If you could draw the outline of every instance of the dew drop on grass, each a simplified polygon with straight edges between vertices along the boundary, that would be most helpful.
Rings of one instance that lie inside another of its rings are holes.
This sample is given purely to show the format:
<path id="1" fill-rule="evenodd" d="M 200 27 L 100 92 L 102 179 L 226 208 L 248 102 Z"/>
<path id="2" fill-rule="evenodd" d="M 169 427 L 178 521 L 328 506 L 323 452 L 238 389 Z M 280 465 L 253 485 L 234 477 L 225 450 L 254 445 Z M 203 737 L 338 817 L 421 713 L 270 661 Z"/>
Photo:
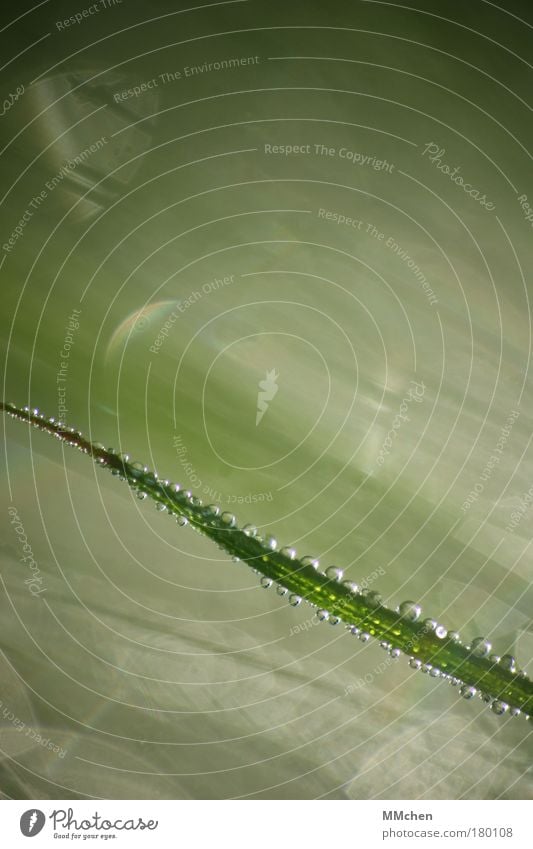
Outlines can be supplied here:
<path id="1" fill-rule="evenodd" d="M 407 620 L 412 622 L 417 621 L 420 617 L 422 610 L 420 605 L 413 601 L 408 600 L 403 602 L 399 606 L 399 612 L 401 617 Z"/>
<path id="2" fill-rule="evenodd" d="M 335 566 L 331 566 L 326 569 L 325 574 L 329 579 L 333 581 L 338 582 L 342 581 L 343 577 L 343 570 Z"/>
<path id="3" fill-rule="evenodd" d="M 303 566 L 310 566 L 317 571 L 319 568 L 319 560 L 312 556 L 307 555 L 301 558 L 301 562 Z"/>
<path id="4" fill-rule="evenodd" d="M 363 592 L 365 599 L 369 606 L 374 607 L 379 607 L 382 602 L 382 595 L 378 591 L 368 590 Z"/>
<path id="5" fill-rule="evenodd" d="M 460 690 L 460 693 L 463 698 L 468 700 L 471 699 L 476 695 L 477 691 L 475 687 L 467 685 L 463 685 Z"/>
<path id="6" fill-rule="evenodd" d="M 484 657 L 488 655 L 492 648 L 492 644 L 486 638 L 482 637 L 477 637 L 472 641 L 470 649 L 472 655 L 476 657 Z"/>
<path id="7" fill-rule="evenodd" d="M 228 512 L 223 512 L 220 517 L 221 521 L 228 527 L 234 527 L 236 523 L 235 517 L 232 513 Z"/>
<path id="8" fill-rule="evenodd" d="M 508 670 L 513 673 L 516 673 L 517 670 L 516 665 L 516 659 L 511 655 L 507 654 L 502 656 L 500 660 L 500 664 L 503 668 Z"/>

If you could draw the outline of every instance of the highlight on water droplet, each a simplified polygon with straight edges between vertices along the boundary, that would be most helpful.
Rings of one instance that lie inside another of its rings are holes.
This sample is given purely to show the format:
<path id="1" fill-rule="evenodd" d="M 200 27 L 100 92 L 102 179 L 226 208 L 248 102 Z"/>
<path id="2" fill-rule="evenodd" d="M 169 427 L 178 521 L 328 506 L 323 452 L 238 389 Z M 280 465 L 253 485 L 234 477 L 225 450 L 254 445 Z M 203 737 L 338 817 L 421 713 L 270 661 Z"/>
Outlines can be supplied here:
<path id="1" fill-rule="evenodd" d="M 420 618 L 422 610 L 421 606 L 417 603 L 408 599 L 400 604 L 398 610 L 401 617 L 409 621 L 414 622 Z"/>
<path id="2" fill-rule="evenodd" d="M 484 657 L 488 655 L 491 651 L 492 645 L 490 641 L 483 637 L 476 637 L 471 643 L 470 650 L 471 654 L 477 657 Z"/>
<path id="3" fill-rule="evenodd" d="M 502 701 L 498 700 L 494 700 L 491 705 L 491 709 L 494 713 L 498 715 L 502 715 L 507 712 L 509 708 L 508 704 Z"/>
<path id="4" fill-rule="evenodd" d="M 329 579 L 333 581 L 338 582 L 342 581 L 344 573 L 343 570 L 335 566 L 331 566 L 326 569 L 325 574 Z"/>
<path id="5" fill-rule="evenodd" d="M 460 690 L 460 694 L 463 698 L 468 700 L 474 698 L 477 692 L 476 688 L 472 686 L 467 685 L 463 685 Z"/>

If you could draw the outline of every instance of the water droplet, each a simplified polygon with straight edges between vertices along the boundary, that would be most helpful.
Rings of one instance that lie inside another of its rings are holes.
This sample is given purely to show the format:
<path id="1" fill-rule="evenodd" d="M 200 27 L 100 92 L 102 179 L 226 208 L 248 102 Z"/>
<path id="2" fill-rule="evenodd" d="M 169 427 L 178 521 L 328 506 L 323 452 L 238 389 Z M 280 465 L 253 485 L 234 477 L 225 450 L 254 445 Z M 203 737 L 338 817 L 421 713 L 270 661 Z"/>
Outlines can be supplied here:
<path id="1" fill-rule="evenodd" d="M 289 597 L 289 604 L 294 607 L 296 607 L 300 605 L 302 601 L 302 597 L 296 594 L 291 594 Z"/>
<path id="2" fill-rule="evenodd" d="M 381 641 L 380 643 L 380 647 L 385 650 L 387 651 L 391 648 L 391 644 L 389 642 L 385 641 Z"/>
<path id="3" fill-rule="evenodd" d="M 327 610 L 323 609 L 319 609 L 316 611 L 316 615 L 320 622 L 321 621 L 327 621 L 329 618 L 329 613 Z"/>
<path id="4" fill-rule="evenodd" d="M 132 476 L 137 478 L 142 476 L 146 470 L 142 463 L 138 462 L 130 463 L 128 470 Z"/>
<path id="5" fill-rule="evenodd" d="M 413 622 L 417 621 L 420 617 L 422 610 L 421 606 L 417 603 L 413 601 L 408 600 L 403 602 L 399 606 L 399 612 L 401 617 Z"/>
<path id="6" fill-rule="evenodd" d="M 287 594 L 287 588 L 281 585 L 277 585 L 276 591 L 279 596 L 283 596 Z"/>
<path id="7" fill-rule="evenodd" d="M 370 634 L 366 633 L 368 632 L 364 632 L 359 635 L 359 639 L 363 642 L 367 642 L 370 638 Z"/>
<path id="8" fill-rule="evenodd" d="M 236 518 L 232 513 L 228 512 L 223 512 L 220 517 L 221 521 L 228 527 L 234 527 L 236 523 Z"/>
<path id="9" fill-rule="evenodd" d="M 369 606 L 373 607 L 377 607 L 381 605 L 382 600 L 382 596 L 379 592 L 366 589 L 364 589 L 361 594 L 364 596 L 365 600 Z"/>
<path id="10" fill-rule="evenodd" d="M 514 717 L 516 717 L 520 715 L 521 714 L 521 710 L 518 708 L 511 708 L 510 711 L 510 715 Z"/>
<path id="11" fill-rule="evenodd" d="M 258 532 L 258 530 L 256 526 L 252 524 L 245 524 L 242 529 L 245 535 L 252 538 L 256 536 Z"/>
<path id="12" fill-rule="evenodd" d="M 486 638 L 482 637 L 477 637 L 472 641 L 470 649 L 471 654 L 477 657 L 484 657 L 488 655 L 492 647 L 492 644 Z"/>
<path id="13" fill-rule="evenodd" d="M 501 657 L 495 654 L 493 654 L 489 656 L 489 658 L 490 662 L 494 664 L 499 664 L 501 660 Z"/>
<path id="14" fill-rule="evenodd" d="M 269 577 L 263 576 L 260 581 L 260 586 L 263 588 L 268 589 L 272 586 L 273 582 Z"/>
<path id="15" fill-rule="evenodd" d="M 186 526 L 188 524 L 188 520 L 185 516 L 179 515 L 176 516 L 176 521 L 179 526 L 182 527 Z"/>
<path id="16" fill-rule="evenodd" d="M 329 579 L 333 581 L 337 582 L 341 582 L 344 574 L 343 570 L 335 566 L 331 566 L 326 569 L 325 574 Z"/>
<path id="17" fill-rule="evenodd" d="M 390 656 L 395 659 L 399 657 L 401 653 L 401 651 L 399 648 L 395 647 L 390 650 Z"/>
<path id="18" fill-rule="evenodd" d="M 412 668 L 417 670 L 421 668 L 422 664 L 420 660 L 417 658 L 412 658 L 409 662 L 409 666 Z"/>
<path id="19" fill-rule="evenodd" d="M 196 507 L 201 507 L 202 503 L 201 499 L 195 496 L 191 496 L 193 497 L 190 500 L 192 505 Z"/>
<path id="20" fill-rule="evenodd" d="M 457 642 L 456 643 L 460 642 L 460 636 L 459 632 L 455 631 L 449 631 L 448 634 L 448 639 L 453 642 Z"/>
<path id="21" fill-rule="evenodd" d="M 463 685 L 460 690 L 460 695 L 465 699 L 472 699 L 476 695 L 477 691 L 475 687 L 468 685 Z"/>
<path id="22" fill-rule="evenodd" d="M 447 630 L 444 626 L 440 625 L 439 624 L 435 630 L 435 635 L 440 639 L 444 639 L 447 635 Z"/>
<path id="23" fill-rule="evenodd" d="M 155 506 L 157 511 L 159 512 L 163 512 L 167 510 L 167 509 L 166 505 L 162 502 L 157 502 Z"/>
<path id="24" fill-rule="evenodd" d="M 146 499 L 147 495 L 146 493 L 142 491 L 138 491 L 136 494 L 136 496 L 139 500 L 143 500 Z"/>
<path id="25" fill-rule="evenodd" d="M 430 664 L 423 664 L 420 669 L 421 672 L 425 674 L 429 673 L 431 669 L 432 668 Z"/>
<path id="26" fill-rule="evenodd" d="M 310 566 L 317 571 L 319 568 L 319 560 L 309 555 L 307 555 L 301 558 L 301 562 L 303 566 Z"/>
<path id="27" fill-rule="evenodd" d="M 507 654 L 502 656 L 500 660 L 500 664 L 503 668 L 508 670 L 513 673 L 516 673 L 517 670 L 516 665 L 516 659 L 511 655 Z"/>
<path id="28" fill-rule="evenodd" d="M 491 705 L 491 709 L 494 713 L 498 715 L 502 715 L 507 712 L 509 708 L 508 704 L 502 701 L 498 700 L 494 700 Z"/>
<path id="29" fill-rule="evenodd" d="M 433 632 L 437 628 L 438 624 L 436 620 L 429 618 L 428 618 L 423 621 L 423 627 L 426 632 Z"/>
<path id="30" fill-rule="evenodd" d="M 329 619 L 329 623 L 332 625 L 337 625 L 341 622 L 341 618 L 335 615 L 331 615 Z"/>
<path id="31" fill-rule="evenodd" d="M 296 558 L 296 550 L 289 546 L 281 549 L 280 552 L 281 554 L 290 559 L 293 560 Z"/>
<path id="32" fill-rule="evenodd" d="M 360 588 L 358 584 L 354 582 L 349 580 L 346 580 L 342 582 L 343 587 L 345 587 L 350 593 L 355 595 L 359 592 Z"/>
<path id="33" fill-rule="evenodd" d="M 440 677 L 441 673 L 441 671 L 437 668 L 433 667 L 430 671 L 430 676 L 436 678 Z"/>
<path id="34" fill-rule="evenodd" d="M 350 633 L 355 636 L 359 636 L 361 633 L 361 629 L 354 625 L 350 625 L 352 626 L 349 626 Z"/>

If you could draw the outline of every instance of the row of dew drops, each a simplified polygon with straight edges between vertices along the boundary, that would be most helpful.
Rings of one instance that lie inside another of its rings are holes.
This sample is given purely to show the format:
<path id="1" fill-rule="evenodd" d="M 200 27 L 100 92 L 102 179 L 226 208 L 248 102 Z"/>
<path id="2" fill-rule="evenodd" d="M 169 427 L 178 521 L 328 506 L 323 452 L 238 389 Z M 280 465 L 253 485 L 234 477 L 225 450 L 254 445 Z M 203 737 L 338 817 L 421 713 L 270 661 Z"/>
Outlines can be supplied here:
<path id="1" fill-rule="evenodd" d="M 149 494 L 143 490 L 143 486 L 160 488 L 162 494 L 193 510 L 206 522 L 219 521 L 226 527 L 238 531 L 236 518 L 231 512 L 222 512 L 217 504 L 205 505 L 189 491 L 160 478 L 141 463 L 131 462 L 128 454 L 118 454 L 98 443 L 91 443 L 92 449 L 105 453 L 95 457 L 95 463 L 104 469 L 112 458 L 118 459 L 124 468 L 120 470 L 111 467 L 111 473 L 130 485 L 140 500 L 147 498 Z M 490 694 L 465 683 L 458 678 L 413 656 L 408 656 L 409 667 L 448 682 L 455 687 L 459 686 L 460 695 L 468 700 L 478 697 L 497 715 L 519 716 L 523 712 Z M 24 407 L 22 416 L 14 405 L 10 405 L 9 414 L 27 421 L 30 416 L 34 426 L 53 434 L 63 442 L 78 448 L 84 453 L 91 454 L 91 450 L 79 443 L 83 434 L 53 418 L 46 419 L 38 410 Z M 492 653 L 492 643 L 484 637 L 476 637 L 466 648 L 474 657 L 485 658 L 505 669 L 527 678 L 527 673 L 517 669 L 515 658 L 509 654 L 501 656 Z M 350 580 L 344 580 L 343 570 L 335 566 L 330 566 L 322 573 L 333 582 L 341 583 L 351 594 L 364 596 L 367 604 L 379 608 L 383 598 L 379 592 L 365 588 Z M 249 524 L 239 529 L 247 536 L 256 538 L 266 551 L 277 551 L 294 561 L 297 557 L 296 550 L 290 547 L 279 548 L 276 539 L 271 536 L 260 537 L 255 525 Z M 459 632 L 449 631 L 435 620 L 429 618 L 422 621 L 423 628 L 440 639 L 447 639 L 462 645 Z M 396 607 L 399 616 L 412 623 L 420 621 L 423 608 L 417 603 L 408 599 Z M 316 607 L 301 596 L 288 591 L 284 586 L 276 584 L 276 593 L 282 597 L 288 596 L 288 603 L 296 608 L 304 602 Z M 322 608 L 317 608 L 316 616 L 319 621 L 339 626 L 343 619 Z M 186 517 L 171 510 L 161 501 L 156 501 L 156 510 L 166 512 L 182 527 L 190 523 Z M 345 623 L 346 630 L 365 644 L 371 638 L 370 634 L 352 623 Z M 379 644 L 394 660 L 402 654 L 401 650 L 383 639 Z M 304 556 L 297 561 L 304 566 L 310 566 L 320 573 L 320 562 L 312 556 Z M 260 578 L 260 586 L 268 590 L 275 582 L 265 575 Z M 525 715 L 527 720 L 533 720 L 532 716 Z M 233 561 L 238 562 L 240 558 L 234 557 Z M 261 574 L 260 570 L 254 569 L 257 574 Z"/>

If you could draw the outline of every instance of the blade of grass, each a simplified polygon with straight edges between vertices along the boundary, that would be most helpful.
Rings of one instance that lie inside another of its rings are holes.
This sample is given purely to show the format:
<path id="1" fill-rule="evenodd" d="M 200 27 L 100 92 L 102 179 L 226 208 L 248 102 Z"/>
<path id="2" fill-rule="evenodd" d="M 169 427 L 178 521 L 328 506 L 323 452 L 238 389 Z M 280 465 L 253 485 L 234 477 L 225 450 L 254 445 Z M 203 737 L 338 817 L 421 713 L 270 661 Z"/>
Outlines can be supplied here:
<path id="1" fill-rule="evenodd" d="M 271 537 L 260 538 L 252 526 L 238 527 L 234 516 L 213 505 L 206 505 L 178 485 L 162 479 L 141 464 L 87 440 L 78 432 L 53 419 L 46 419 L 39 411 L 0 402 L 0 409 L 17 419 L 32 425 L 89 455 L 98 465 L 108 469 L 135 490 L 139 496 L 152 498 L 158 508 L 175 516 L 179 524 L 187 524 L 210 539 L 235 559 L 245 562 L 262 577 L 262 584 L 267 587 L 274 582 L 287 591 L 289 603 L 296 607 L 304 601 L 316 607 L 318 618 L 333 624 L 344 623 L 354 635 L 365 641 L 371 637 L 378 639 L 394 658 L 402 652 L 408 656 L 412 668 L 419 668 L 460 688 L 461 695 L 468 699 L 478 695 L 498 714 L 523 714 L 529 719 L 533 714 L 533 682 L 525 673 L 517 669 L 513 658 L 490 655 L 491 644 L 479 637 L 469 645 L 463 644 L 457 635 L 430 619 L 419 621 L 419 608 L 414 602 L 405 602 L 396 611 L 382 604 L 378 593 L 359 589 L 352 581 L 342 581 L 342 571 L 333 568 L 322 574 L 313 558 L 298 559 L 292 549 L 280 549 Z"/>

